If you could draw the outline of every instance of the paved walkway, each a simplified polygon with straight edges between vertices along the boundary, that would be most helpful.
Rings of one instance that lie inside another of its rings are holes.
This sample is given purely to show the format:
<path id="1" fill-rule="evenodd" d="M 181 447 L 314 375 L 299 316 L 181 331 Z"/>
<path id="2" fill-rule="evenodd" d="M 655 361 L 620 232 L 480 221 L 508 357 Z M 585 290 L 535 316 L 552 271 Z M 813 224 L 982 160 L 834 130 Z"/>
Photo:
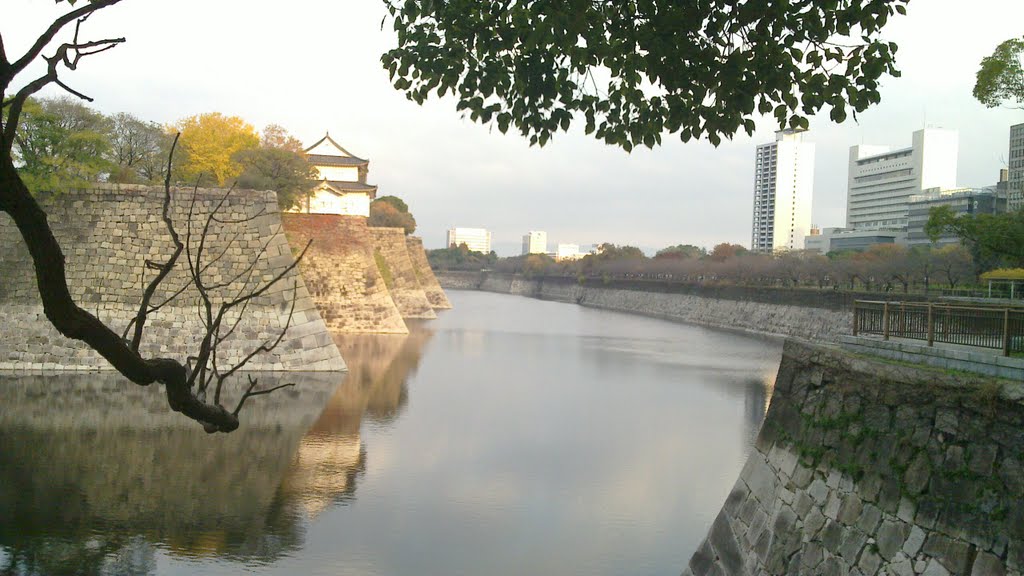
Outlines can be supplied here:
<path id="1" fill-rule="evenodd" d="M 930 348 L 926 341 L 891 337 L 887 342 L 880 335 L 840 336 L 839 342 L 842 347 L 851 351 L 879 356 L 891 359 L 914 363 L 924 364 L 941 368 L 958 370 L 1020 381 L 1024 381 L 1024 358 L 1003 356 L 1002 349 L 986 348 L 936 342 Z"/>

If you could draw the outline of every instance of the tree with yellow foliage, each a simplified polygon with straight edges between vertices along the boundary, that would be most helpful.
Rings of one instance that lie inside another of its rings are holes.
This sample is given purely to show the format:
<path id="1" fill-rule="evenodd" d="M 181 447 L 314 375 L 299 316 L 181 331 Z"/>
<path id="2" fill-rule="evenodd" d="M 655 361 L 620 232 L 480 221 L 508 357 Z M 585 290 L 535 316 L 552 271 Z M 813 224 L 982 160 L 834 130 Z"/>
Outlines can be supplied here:
<path id="1" fill-rule="evenodd" d="M 183 153 L 177 168 L 179 179 L 194 181 L 201 176 L 208 176 L 221 186 L 233 180 L 241 174 L 243 167 L 236 159 L 236 153 L 258 148 L 261 140 L 254 127 L 237 116 L 225 116 L 218 111 L 189 117 L 179 121 L 175 127 L 181 133 L 179 145 Z"/>

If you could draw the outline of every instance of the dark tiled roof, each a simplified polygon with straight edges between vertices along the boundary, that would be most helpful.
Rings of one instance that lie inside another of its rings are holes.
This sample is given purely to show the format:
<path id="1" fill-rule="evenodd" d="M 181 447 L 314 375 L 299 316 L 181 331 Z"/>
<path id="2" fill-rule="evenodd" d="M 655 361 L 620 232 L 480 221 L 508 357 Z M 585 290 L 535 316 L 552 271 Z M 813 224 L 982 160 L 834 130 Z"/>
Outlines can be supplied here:
<path id="1" fill-rule="evenodd" d="M 370 199 L 376 199 L 377 185 L 370 185 L 358 182 L 342 181 L 331 181 L 325 180 L 322 182 L 338 193 L 358 192 L 367 193 Z"/>
<path id="2" fill-rule="evenodd" d="M 307 157 L 309 163 L 315 166 L 360 166 L 369 164 L 367 160 L 354 157 L 335 156 L 316 154 L 309 154 Z"/>

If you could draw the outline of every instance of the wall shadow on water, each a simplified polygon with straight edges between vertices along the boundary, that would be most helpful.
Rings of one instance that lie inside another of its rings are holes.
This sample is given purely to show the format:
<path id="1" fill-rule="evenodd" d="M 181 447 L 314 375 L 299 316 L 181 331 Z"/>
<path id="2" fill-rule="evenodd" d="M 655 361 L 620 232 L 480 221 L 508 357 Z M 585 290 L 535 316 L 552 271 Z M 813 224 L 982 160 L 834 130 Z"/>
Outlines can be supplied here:
<path id="1" fill-rule="evenodd" d="M 197 424 L 169 411 L 161 387 L 135 387 L 113 373 L 2 376 L 0 386 L 0 574 L 155 574 L 160 556 L 262 565 L 293 553 L 303 547 L 306 523 L 327 507 L 351 501 L 368 456 L 358 434 L 364 418 L 381 426 L 395 421 L 407 401 L 406 380 L 418 364 L 420 352 L 431 333 L 421 329 L 410 336 L 353 337 L 339 343 L 351 370 L 347 375 L 315 373 L 260 376 L 262 385 L 295 380 L 297 387 L 247 402 L 240 429 L 228 435 L 207 435 Z"/>

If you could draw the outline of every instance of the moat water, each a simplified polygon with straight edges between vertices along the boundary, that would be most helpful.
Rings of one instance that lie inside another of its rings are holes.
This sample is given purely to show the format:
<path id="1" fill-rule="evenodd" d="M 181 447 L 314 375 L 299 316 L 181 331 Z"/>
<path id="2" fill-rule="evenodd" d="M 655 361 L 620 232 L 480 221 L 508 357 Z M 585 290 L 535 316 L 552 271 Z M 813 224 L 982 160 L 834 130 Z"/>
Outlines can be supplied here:
<path id="1" fill-rule="evenodd" d="M 169 412 L 159 390 L 131 386 L 110 375 L 0 377 L 0 574 L 254 574 L 386 576 L 395 575 L 678 575 L 705 534 L 739 472 L 764 415 L 781 353 L 781 341 L 551 302 L 488 293 L 452 291 L 454 309 L 402 336 L 337 337 L 351 371 L 345 377 L 297 376 L 298 388 L 247 403 L 241 429 L 229 435 L 206 436 L 197 425 Z"/>

